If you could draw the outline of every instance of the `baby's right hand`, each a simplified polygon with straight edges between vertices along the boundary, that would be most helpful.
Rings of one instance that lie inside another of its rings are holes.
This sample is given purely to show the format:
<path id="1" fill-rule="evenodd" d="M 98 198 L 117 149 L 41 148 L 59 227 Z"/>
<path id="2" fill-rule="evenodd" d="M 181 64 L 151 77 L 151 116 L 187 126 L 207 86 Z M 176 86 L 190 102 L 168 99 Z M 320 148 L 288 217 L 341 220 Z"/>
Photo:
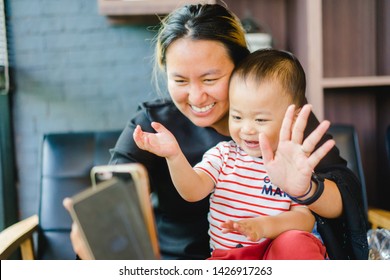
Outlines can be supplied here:
<path id="1" fill-rule="evenodd" d="M 141 127 L 138 124 L 133 133 L 133 138 L 136 144 L 139 148 L 150 152 L 162 157 L 168 158 L 173 157 L 180 153 L 180 149 L 178 144 L 173 134 L 161 124 L 156 122 L 152 122 L 151 125 L 156 131 L 158 133 L 150 133 L 142 131 Z"/>

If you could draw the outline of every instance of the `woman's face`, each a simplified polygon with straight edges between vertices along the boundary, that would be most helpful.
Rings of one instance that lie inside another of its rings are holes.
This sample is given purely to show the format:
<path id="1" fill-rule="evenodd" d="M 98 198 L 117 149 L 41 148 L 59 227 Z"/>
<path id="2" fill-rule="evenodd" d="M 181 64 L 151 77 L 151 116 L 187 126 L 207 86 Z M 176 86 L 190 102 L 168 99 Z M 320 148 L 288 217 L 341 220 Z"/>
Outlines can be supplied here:
<path id="1" fill-rule="evenodd" d="M 223 45 L 215 41 L 207 40 L 193 40 L 186 38 L 177 40 L 168 47 L 166 55 L 166 66 L 168 85 L 168 89 L 173 101 L 179 110 L 196 125 L 202 127 L 212 127 L 222 134 L 228 135 L 228 111 L 229 105 L 228 96 L 229 78 L 234 68 L 234 64 Z"/>

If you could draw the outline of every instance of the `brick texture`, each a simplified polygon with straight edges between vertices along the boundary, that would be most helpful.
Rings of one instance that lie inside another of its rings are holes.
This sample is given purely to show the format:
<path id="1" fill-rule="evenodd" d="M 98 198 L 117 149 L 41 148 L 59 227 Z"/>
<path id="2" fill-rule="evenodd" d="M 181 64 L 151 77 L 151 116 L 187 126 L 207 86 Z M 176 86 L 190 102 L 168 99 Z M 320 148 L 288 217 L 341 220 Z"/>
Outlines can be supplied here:
<path id="1" fill-rule="evenodd" d="M 98 14 L 96 0 L 6 0 L 7 29 L 12 85 L 13 116 L 18 178 L 18 188 L 21 218 L 37 213 L 38 209 L 40 152 L 41 141 L 44 133 L 55 132 L 102 130 L 111 130 L 122 129 L 139 102 L 156 97 L 151 81 L 151 59 L 153 52 L 150 40 L 154 35 L 148 28 L 147 24 L 113 26 L 105 17 Z"/>

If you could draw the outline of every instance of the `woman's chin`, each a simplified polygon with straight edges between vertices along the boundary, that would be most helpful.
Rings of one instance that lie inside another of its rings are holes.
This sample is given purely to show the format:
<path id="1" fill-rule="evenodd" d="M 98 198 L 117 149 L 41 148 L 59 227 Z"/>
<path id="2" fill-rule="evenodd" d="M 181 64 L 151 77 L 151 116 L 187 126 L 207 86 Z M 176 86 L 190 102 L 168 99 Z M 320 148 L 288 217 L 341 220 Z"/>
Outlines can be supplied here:
<path id="1" fill-rule="evenodd" d="M 200 113 L 192 111 L 190 111 L 188 115 L 187 113 L 187 117 L 196 125 L 200 127 L 209 127 L 214 125 L 217 121 L 216 115 L 215 112 L 210 111 L 208 112 Z"/>
<path id="2" fill-rule="evenodd" d="M 210 118 L 204 117 L 196 117 L 192 116 L 189 118 L 196 126 L 201 127 L 207 127 L 214 126 L 212 125 L 216 122 Z"/>

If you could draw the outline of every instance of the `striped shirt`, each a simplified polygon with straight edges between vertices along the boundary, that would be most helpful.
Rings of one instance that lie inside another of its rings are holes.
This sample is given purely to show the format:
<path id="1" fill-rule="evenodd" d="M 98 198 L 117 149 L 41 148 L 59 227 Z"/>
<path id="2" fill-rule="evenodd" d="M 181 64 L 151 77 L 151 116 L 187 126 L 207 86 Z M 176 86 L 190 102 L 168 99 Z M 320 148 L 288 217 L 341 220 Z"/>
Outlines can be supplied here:
<path id="1" fill-rule="evenodd" d="M 212 249 L 229 249 L 234 248 L 239 244 L 246 246 L 256 244 L 265 240 L 264 238 L 256 242 L 248 241 L 244 235 L 234 232 L 223 234 L 220 224 L 228 220 L 238 220 L 262 216 L 273 216 L 290 210 L 291 206 L 295 206 L 299 205 L 294 202 L 279 188 L 271 183 L 266 171 L 265 171 L 262 158 L 258 158 L 250 156 L 244 151 L 233 141 L 225 142 L 219 144 L 205 153 L 201 162 L 197 164 L 194 168 L 201 170 L 209 175 L 215 183 L 215 187 L 210 197 L 210 209 L 208 218 L 210 225 L 209 231 L 210 239 L 210 244 Z"/>

